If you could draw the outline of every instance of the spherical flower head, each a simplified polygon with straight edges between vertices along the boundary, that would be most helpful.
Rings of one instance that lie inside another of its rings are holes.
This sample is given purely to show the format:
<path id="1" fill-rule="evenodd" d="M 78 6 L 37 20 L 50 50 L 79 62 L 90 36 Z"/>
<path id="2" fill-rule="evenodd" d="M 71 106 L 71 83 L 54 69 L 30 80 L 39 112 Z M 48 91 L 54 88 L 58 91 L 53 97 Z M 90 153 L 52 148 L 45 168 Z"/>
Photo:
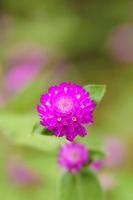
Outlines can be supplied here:
<path id="1" fill-rule="evenodd" d="M 54 132 L 54 135 L 59 137 L 66 136 L 66 137 L 69 141 L 73 141 L 76 136 L 79 135 L 83 137 L 87 134 L 86 130 L 83 126 L 83 124 L 92 124 L 93 120 L 93 111 L 95 107 L 95 103 L 91 100 L 90 95 L 84 88 L 78 85 L 70 83 L 61 83 L 60 85 L 51 87 L 49 88 L 48 93 L 42 95 L 40 99 L 41 104 L 37 106 L 37 110 L 41 118 L 41 124 L 49 130 Z"/>
<path id="2" fill-rule="evenodd" d="M 62 146 L 59 153 L 58 162 L 61 167 L 65 169 L 69 172 L 71 173 L 75 172 L 79 172 L 84 165 L 88 163 L 89 157 L 88 149 L 83 145 L 82 144 L 72 143 L 68 143 L 70 144 L 66 144 L 62 145 Z"/>

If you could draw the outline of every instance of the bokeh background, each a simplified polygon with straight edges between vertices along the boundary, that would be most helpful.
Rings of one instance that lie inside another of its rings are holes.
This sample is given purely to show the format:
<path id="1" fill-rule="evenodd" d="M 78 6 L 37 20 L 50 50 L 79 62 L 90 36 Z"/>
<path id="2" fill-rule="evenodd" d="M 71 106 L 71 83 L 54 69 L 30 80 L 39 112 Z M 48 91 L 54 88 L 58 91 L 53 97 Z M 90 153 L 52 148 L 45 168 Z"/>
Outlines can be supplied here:
<path id="1" fill-rule="evenodd" d="M 39 100 L 39 95 L 44 92 L 50 85 L 65 81 L 75 82 L 82 85 L 93 84 L 107 84 L 107 92 L 102 102 L 98 107 L 95 113 L 95 122 L 92 128 L 89 128 L 89 136 L 79 141 L 89 146 L 93 146 L 104 149 L 107 153 L 111 151 L 110 160 L 100 172 L 97 172 L 106 195 L 107 200 L 133 200 L 133 156 L 132 152 L 133 140 L 133 126 L 132 122 L 133 116 L 133 2 L 125 0 L 81 0 L 37 0 L 20 1 L 14 0 L 1 0 L 0 3 L 0 199 L 11 200 L 19 200 L 28 199 L 39 200 L 46 199 L 50 200 L 55 198 L 56 182 L 59 171 L 56 161 L 56 157 L 55 153 L 58 145 L 57 138 L 46 137 L 38 135 L 31 135 L 33 125 L 38 119 L 35 108 Z"/>

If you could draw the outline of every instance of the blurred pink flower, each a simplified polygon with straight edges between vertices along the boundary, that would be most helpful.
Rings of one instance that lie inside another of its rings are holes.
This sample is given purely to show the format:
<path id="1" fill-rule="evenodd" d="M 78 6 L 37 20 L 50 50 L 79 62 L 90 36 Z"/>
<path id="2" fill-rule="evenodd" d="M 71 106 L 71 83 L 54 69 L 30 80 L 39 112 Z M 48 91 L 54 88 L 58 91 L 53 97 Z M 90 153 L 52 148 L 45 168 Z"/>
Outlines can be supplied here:
<path id="1" fill-rule="evenodd" d="M 26 86 L 36 77 L 39 72 L 39 68 L 38 67 L 34 65 L 30 65 L 24 64 L 25 65 L 21 65 L 15 66 L 9 70 L 5 78 L 5 88 L 7 91 L 14 92 L 18 91 L 22 89 Z"/>
<path id="2" fill-rule="evenodd" d="M 124 144 L 120 141 L 120 139 L 113 137 L 109 137 L 105 139 L 105 151 L 107 156 L 106 157 L 104 161 L 105 166 L 112 168 L 119 167 L 125 160 L 125 154 L 126 152 Z"/>
<path id="3" fill-rule="evenodd" d="M 88 150 L 85 145 L 84 145 L 77 143 L 67 143 L 62 145 L 58 156 L 58 162 L 59 166 L 65 169 L 69 172 L 72 173 L 76 173 L 77 171 L 77 174 L 86 163 L 87 165 L 87 163 L 89 159 L 89 154 Z"/>
<path id="4" fill-rule="evenodd" d="M 19 159 L 12 157 L 8 160 L 6 168 L 8 180 L 12 183 L 17 186 L 35 186 L 40 184 L 41 183 L 41 179 L 39 175 L 26 166 L 26 164 L 22 161 Z"/>
<path id="5" fill-rule="evenodd" d="M 104 164 L 104 161 L 102 160 L 97 160 L 95 161 L 90 164 L 90 168 L 95 171 L 98 171 L 102 169 Z"/>
<path id="6" fill-rule="evenodd" d="M 133 62 L 133 24 L 122 24 L 114 29 L 110 35 L 108 40 L 108 44 L 109 51 L 113 57 L 114 57 L 118 60 L 124 62 Z"/>
<path id="7" fill-rule="evenodd" d="M 115 178 L 110 174 L 106 173 L 101 173 L 98 175 L 99 179 L 99 180 L 101 184 L 102 189 L 107 192 L 107 191 L 111 191 L 109 190 L 113 189 L 114 186 L 115 188 L 116 183 Z"/>

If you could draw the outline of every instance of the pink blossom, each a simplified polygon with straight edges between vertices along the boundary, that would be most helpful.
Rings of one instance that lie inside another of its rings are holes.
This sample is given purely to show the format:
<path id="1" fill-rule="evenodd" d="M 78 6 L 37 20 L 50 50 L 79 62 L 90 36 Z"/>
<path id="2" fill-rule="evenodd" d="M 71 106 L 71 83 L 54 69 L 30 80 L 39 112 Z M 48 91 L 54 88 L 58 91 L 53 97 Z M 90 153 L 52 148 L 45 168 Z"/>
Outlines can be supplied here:
<path id="1" fill-rule="evenodd" d="M 70 172 L 79 172 L 83 166 L 87 163 L 89 159 L 89 155 L 88 150 L 84 145 L 75 143 L 68 143 L 70 144 L 66 144 L 62 145 L 62 146 L 59 153 L 58 160 L 59 165 L 63 168 Z"/>
<path id="2" fill-rule="evenodd" d="M 124 162 L 125 158 L 125 148 L 123 144 L 120 140 L 120 139 L 113 137 L 108 137 L 107 139 L 106 137 L 104 144 L 105 142 L 105 147 L 106 157 L 104 161 L 105 166 L 112 168 L 118 167 L 119 166 Z"/>
<path id="3" fill-rule="evenodd" d="M 14 185 L 21 186 L 32 186 L 37 185 L 41 183 L 41 179 L 39 175 L 32 170 L 21 160 L 17 158 L 12 157 L 8 159 L 7 166 L 6 170 L 7 172 L 7 176 L 10 182 L 11 181 Z"/>
<path id="4" fill-rule="evenodd" d="M 89 125 L 93 123 L 93 111 L 95 107 L 95 103 L 91 100 L 90 95 L 84 88 L 78 85 L 70 83 L 61 83 L 61 84 L 49 88 L 48 93 L 41 95 L 41 96 L 40 100 L 41 104 L 37 106 L 37 110 L 40 116 L 41 120 L 41 125 L 47 128 L 48 130 L 53 131 L 55 136 L 59 137 L 66 136 L 66 137 L 69 141 L 73 141 L 76 136 L 79 135 L 83 137 L 87 134 L 86 130 L 83 125 L 83 124 L 87 124 Z"/>

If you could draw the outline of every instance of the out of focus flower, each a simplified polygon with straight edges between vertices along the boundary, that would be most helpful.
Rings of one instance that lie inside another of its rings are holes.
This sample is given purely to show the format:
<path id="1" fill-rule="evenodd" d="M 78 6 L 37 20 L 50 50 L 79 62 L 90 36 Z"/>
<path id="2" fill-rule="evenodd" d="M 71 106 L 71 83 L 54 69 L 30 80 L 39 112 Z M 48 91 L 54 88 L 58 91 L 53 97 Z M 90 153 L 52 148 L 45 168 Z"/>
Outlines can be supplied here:
<path id="1" fill-rule="evenodd" d="M 98 171 L 102 169 L 104 165 L 103 160 L 95 160 L 97 161 L 93 161 L 90 165 L 90 168 L 95 171 Z"/>
<path id="2" fill-rule="evenodd" d="M 15 66 L 9 70 L 6 76 L 5 81 L 5 88 L 7 91 L 14 92 L 18 91 L 22 89 L 30 83 L 37 75 L 39 71 L 38 67 L 34 65 L 30 65 L 24 64 L 26 65 L 21 65 Z"/>
<path id="3" fill-rule="evenodd" d="M 119 26 L 114 29 L 109 37 L 108 46 L 109 50 L 113 57 L 114 57 L 118 60 L 124 62 L 133 62 L 133 24 L 124 24 L 120 26 Z"/>
<path id="4" fill-rule="evenodd" d="M 87 163 L 89 159 L 89 155 L 88 150 L 84 145 L 75 143 L 68 143 L 70 144 L 66 144 L 62 145 L 62 146 L 59 153 L 58 160 L 59 165 L 66 170 L 70 172 L 79 172 L 84 165 L 87 164 Z"/>
<path id="5" fill-rule="evenodd" d="M 30 186 L 35 186 L 40 184 L 41 183 L 41 179 L 39 175 L 26 166 L 26 164 L 24 163 L 19 159 L 12 157 L 8 160 L 6 168 L 7 173 L 7 177 L 10 182 L 17 186 L 25 187 Z"/>
<path id="6" fill-rule="evenodd" d="M 106 157 L 104 161 L 104 165 L 111 168 L 114 168 L 119 166 L 124 162 L 125 158 L 125 148 L 123 144 L 118 138 L 113 137 L 109 137 L 105 139 L 105 147 Z"/>
<path id="7" fill-rule="evenodd" d="M 7 93 L 17 92 L 18 91 L 23 89 L 35 79 L 38 74 L 39 74 L 43 67 L 46 67 L 48 63 L 49 59 L 48 53 L 45 52 L 40 48 L 34 45 L 23 45 L 25 46 L 16 47 L 16 48 L 11 50 L 7 59 L 7 64 L 9 67 L 9 68 L 6 75 L 4 83 L 4 88 Z"/>
<path id="8" fill-rule="evenodd" d="M 101 184 L 102 189 L 107 192 L 108 191 L 112 190 L 113 188 L 114 186 L 115 188 L 116 183 L 115 179 L 111 174 L 105 173 L 101 173 L 97 176 L 99 176 L 99 180 Z"/>
<path id="9" fill-rule="evenodd" d="M 60 85 L 51 87 L 49 88 L 48 93 L 42 95 L 40 99 L 41 104 L 37 106 L 37 110 L 41 118 L 41 124 L 47 128 L 49 130 L 54 132 L 54 135 L 59 137 L 66 136 L 66 137 L 69 141 L 73 141 L 76 136 L 79 135 L 83 137 L 87 134 L 85 128 L 81 125 L 86 124 L 92 124 L 93 120 L 93 111 L 95 107 L 94 103 L 91 99 L 89 93 L 82 87 L 75 84 L 69 83 L 61 83 Z"/>

